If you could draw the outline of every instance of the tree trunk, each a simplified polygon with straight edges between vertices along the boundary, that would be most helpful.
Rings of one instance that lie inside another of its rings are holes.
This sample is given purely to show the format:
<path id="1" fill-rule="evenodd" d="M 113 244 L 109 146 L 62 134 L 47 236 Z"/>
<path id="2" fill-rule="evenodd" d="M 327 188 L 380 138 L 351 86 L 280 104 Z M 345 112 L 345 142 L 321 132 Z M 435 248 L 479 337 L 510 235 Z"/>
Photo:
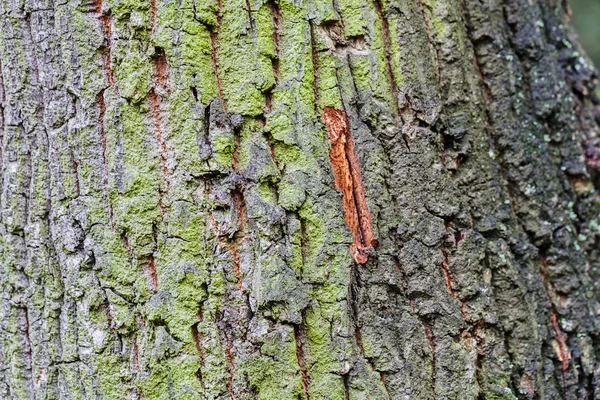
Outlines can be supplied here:
<path id="1" fill-rule="evenodd" d="M 569 26 L 568 5 L 562 0 L 288 0 L 83 0 L 3 0 L 0 4 L 1 93 L 0 302 L 0 398 L 11 399 L 600 399 L 600 151 L 600 108 L 593 93 L 596 74 Z"/>

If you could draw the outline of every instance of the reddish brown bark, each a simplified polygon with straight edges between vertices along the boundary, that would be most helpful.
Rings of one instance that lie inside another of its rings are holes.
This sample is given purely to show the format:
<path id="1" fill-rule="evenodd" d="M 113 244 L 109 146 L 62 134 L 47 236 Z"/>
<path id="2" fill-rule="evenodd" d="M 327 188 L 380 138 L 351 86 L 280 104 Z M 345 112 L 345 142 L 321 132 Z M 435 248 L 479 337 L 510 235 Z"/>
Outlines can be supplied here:
<path id="1" fill-rule="evenodd" d="M 355 150 L 346 113 L 326 106 L 323 110 L 323 118 L 328 129 L 331 145 L 329 156 L 335 179 L 336 188 L 343 194 L 342 206 L 345 216 L 345 220 L 353 235 L 353 242 L 351 248 L 352 256 L 357 263 L 362 264 L 367 261 L 370 250 L 378 244 L 372 229 L 371 215 L 367 204 L 358 161 Z"/>

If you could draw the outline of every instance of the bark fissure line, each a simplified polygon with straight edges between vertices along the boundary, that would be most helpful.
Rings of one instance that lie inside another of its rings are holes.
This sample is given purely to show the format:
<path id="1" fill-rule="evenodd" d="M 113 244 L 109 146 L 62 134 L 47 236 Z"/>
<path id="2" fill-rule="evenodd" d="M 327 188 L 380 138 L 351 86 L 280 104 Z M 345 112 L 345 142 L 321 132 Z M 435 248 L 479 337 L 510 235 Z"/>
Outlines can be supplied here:
<path id="1" fill-rule="evenodd" d="M 217 87 L 218 93 L 221 100 L 224 111 L 227 112 L 227 103 L 226 103 L 221 81 L 221 72 L 218 59 L 219 58 L 218 49 L 219 51 L 218 41 L 218 37 L 220 33 L 221 29 L 222 20 L 221 11 L 222 6 L 221 4 L 221 0 L 217 0 L 217 9 L 216 13 L 217 25 L 210 33 L 211 44 L 212 50 L 211 55 L 211 59 L 213 66 Z"/>
<path id="2" fill-rule="evenodd" d="M 555 333 L 559 348 L 559 358 L 561 362 L 563 383 L 563 390 L 565 385 L 565 372 L 568 368 L 569 363 L 571 359 L 571 355 L 566 343 L 566 340 L 559 327 L 555 308 L 550 295 L 551 285 L 547 276 L 547 264 L 546 259 L 543 255 L 541 258 L 540 256 L 541 275 L 551 306 L 549 312 L 551 325 Z"/>
<path id="3" fill-rule="evenodd" d="M 382 36 L 384 43 L 384 50 L 386 69 L 386 73 L 390 81 L 391 89 L 393 97 L 394 105 L 398 110 L 399 114 L 401 114 L 400 110 L 398 106 L 398 88 L 396 82 L 394 78 L 392 65 L 391 60 L 391 56 L 392 52 L 391 45 L 389 23 L 385 15 L 383 7 L 380 0 L 375 0 L 374 5 L 378 16 L 382 24 Z"/>
<path id="4" fill-rule="evenodd" d="M 303 346 L 304 346 L 305 333 L 301 326 L 297 325 L 294 325 L 294 337 L 296 345 L 296 352 L 298 365 L 301 373 L 301 377 L 304 395 L 306 400 L 310 400 L 310 394 L 309 390 L 310 386 L 310 378 L 305 363 L 304 350 Z"/>
<path id="5" fill-rule="evenodd" d="M 168 151 L 161 127 L 162 122 L 159 97 L 153 88 L 150 92 L 150 98 L 155 128 L 155 135 L 159 149 L 159 155 L 161 168 L 167 189 L 170 189 L 171 183 L 168 168 Z M 162 203 L 162 192 L 161 195 L 161 205 Z"/>
<path id="6" fill-rule="evenodd" d="M 206 386 L 204 380 L 203 369 L 205 366 L 205 358 L 204 351 L 202 347 L 202 343 L 204 339 L 203 335 L 199 329 L 199 325 L 204 321 L 204 307 L 202 302 L 199 308 L 199 322 L 198 322 L 192 326 L 192 335 L 199 357 L 200 365 L 196 375 L 200 382 L 205 398 L 206 396 Z"/>
<path id="7" fill-rule="evenodd" d="M 155 48 L 156 54 L 154 58 L 154 67 L 155 83 L 149 94 L 152 107 L 152 112 L 154 121 L 156 141 L 159 146 L 160 159 L 161 167 L 167 190 L 170 189 L 171 183 L 168 167 L 168 151 L 162 128 L 161 101 L 159 94 L 157 92 L 157 85 L 169 94 L 169 89 L 167 84 L 168 76 L 166 55 L 163 48 Z M 161 207 L 161 214 L 163 210 L 162 203 L 162 197 L 163 193 L 159 191 Z"/>
<path id="8" fill-rule="evenodd" d="M 352 256 L 357 263 L 364 264 L 368 259 L 370 251 L 378 244 L 373 231 L 371 216 L 366 200 L 359 164 L 351 134 L 346 112 L 329 107 L 323 107 L 323 119 L 328 129 L 331 146 L 329 156 L 335 179 L 335 186 L 343 195 L 342 204 L 345 220 L 353 235 L 353 242 L 351 246 Z"/>
<path id="9" fill-rule="evenodd" d="M 118 88 L 115 83 L 114 75 L 111 64 L 111 53 L 112 33 L 110 16 L 102 12 L 102 0 L 98 0 L 95 4 L 95 12 L 99 14 L 104 42 L 102 50 L 103 58 L 103 69 L 108 87 L 113 87 L 118 95 Z M 98 123 L 100 139 L 102 148 L 102 165 L 103 169 L 102 186 L 103 196 L 108 200 L 109 170 L 107 160 L 107 146 L 106 135 L 104 126 L 106 110 L 105 93 L 106 88 L 103 88 L 97 96 L 97 102 L 99 109 Z M 107 205 L 110 225 L 114 228 L 112 205 L 107 201 Z"/>

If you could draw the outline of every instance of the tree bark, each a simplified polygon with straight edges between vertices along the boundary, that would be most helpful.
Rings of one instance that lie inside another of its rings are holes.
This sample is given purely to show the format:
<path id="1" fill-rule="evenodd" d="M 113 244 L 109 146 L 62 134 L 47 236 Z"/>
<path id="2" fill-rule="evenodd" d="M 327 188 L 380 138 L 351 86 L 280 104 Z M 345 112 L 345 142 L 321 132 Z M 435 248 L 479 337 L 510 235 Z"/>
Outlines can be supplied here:
<path id="1" fill-rule="evenodd" d="M 569 9 L 564 0 L 264 0 L 84 0 L 1 0 L 0 5 L 0 168 L 0 398 L 18 399 L 600 399 L 600 107 L 594 94 L 596 75 L 569 25 Z"/>

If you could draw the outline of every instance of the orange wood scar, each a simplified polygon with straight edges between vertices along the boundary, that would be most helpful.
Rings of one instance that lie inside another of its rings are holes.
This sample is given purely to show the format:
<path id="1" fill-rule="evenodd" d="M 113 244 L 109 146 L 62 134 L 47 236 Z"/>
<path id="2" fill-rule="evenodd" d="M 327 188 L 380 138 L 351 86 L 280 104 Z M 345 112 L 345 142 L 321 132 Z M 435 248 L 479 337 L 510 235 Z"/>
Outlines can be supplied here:
<path id="1" fill-rule="evenodd" d="M 351 246 L 352 256 L 357 263 L 364 264 L 367 260 L 370 252 L 378 243 L 373 232 L 371 215 L 367 205 L 363 183 L 347 116 L 345 112 L 331 107 L 323 107 L 323 119 L 328 129 L 331 146 L 329 156 L 334 175 L 336 188 L 343 194 L 342 205 L 344 212 L 345 220 L 353 235 L 353 242 Z"/>

